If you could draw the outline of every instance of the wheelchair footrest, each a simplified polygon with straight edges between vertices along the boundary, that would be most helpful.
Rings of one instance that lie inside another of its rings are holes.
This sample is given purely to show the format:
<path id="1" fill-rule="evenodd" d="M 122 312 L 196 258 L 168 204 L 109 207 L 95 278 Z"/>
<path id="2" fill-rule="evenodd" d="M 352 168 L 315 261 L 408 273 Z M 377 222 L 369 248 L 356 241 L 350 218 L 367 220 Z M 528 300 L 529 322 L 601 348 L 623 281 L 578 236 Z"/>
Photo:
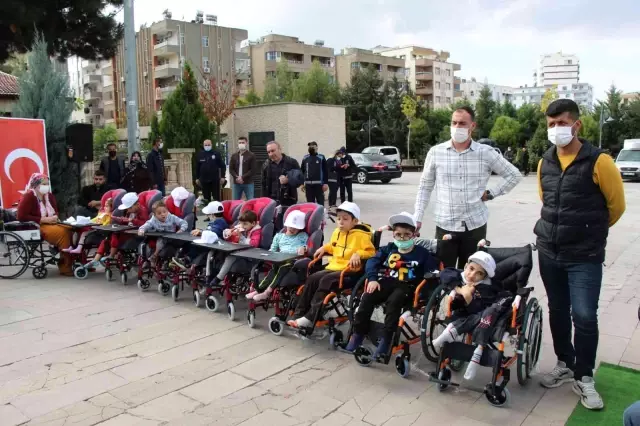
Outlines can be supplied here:
<path id="1" fill-rule="evenodd" d="M 454 386 L 459 387 L 460 385 L 461 384 L 445 380 L 438 379 L 435 372 L 431 372 L 430 374 L 429 372 L 429 381 L 431 382 L 440 384 L 448 386 Z"/>
<path id="2" fill-rule="evenodd" d="M 459 342 L 446 343 L 442 348 L 440 358 L 442 360 L 447 358 L 464 361 L 470 361 L 477 346 Z M 493 366 L 502 361 L 502 354 L 500 351 L 493 349 L 488 346 L 485 346 L 483 352 L 480 362 L 480 366 Z"/>

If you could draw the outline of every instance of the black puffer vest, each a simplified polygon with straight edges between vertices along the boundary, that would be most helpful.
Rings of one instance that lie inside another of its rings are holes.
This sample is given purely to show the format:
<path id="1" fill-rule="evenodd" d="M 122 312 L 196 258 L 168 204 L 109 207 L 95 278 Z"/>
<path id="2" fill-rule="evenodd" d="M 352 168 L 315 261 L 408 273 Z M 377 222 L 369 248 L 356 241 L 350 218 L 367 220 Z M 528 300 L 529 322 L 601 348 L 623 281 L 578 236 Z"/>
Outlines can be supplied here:
<path id="1" fill-rule="evenodd" d="M 604 262 L 609 216 L 606 201 L 599 187 L 593 180 L 593 172 L 595 164 L 602 151 L 583 140 L 583 144 L 575 159 L 563 172 L 554 146 L 544 154 L 541 166 L 541 182 L 543 202 L 541 217 L 535 225 L 534 232 L 537 236 L 537 247 L 545 255 L 561 262 L 598 263 Z"/>

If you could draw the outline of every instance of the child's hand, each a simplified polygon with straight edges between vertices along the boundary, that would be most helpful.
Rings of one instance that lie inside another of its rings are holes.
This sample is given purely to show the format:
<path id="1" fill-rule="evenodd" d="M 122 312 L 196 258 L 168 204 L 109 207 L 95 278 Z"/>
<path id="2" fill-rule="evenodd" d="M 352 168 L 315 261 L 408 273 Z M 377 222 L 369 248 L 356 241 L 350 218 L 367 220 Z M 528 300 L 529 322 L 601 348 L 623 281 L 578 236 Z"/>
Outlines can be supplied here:
<path id="1" fill-rule="evenodd" d="M 145 232 L 144 230 L 140 229 L 138 231 L 138 235 L 140 236 L 144 236 Z"/>
<path id="2" fill-rule="evenodd" d="M 325 251 L 324 247 L 321 247 L 317 250 L 316 251 L 314 255 L 314 258 L 318 258 L 322 257 L 325 253 Z"/>
<path id="3" fill-rule="evenodd" d="M 460 294 L 464 299 L 467 305 L 468 304 L 472 301 L 472 300 L 475 293 L 475 284 L 468 284 L 462 287 L 456 287 L 456 293 Z"/>
<path id="4" fill-rule="evenodd" d="M 377 230 L 380 232 L 382 232 L 390 230 L 390 226 L 389 225 L 385 225 L 381 227 Z"/>
<path id="5" fill-rule="evenodd" d="M 379 282 L 375 281 L 370 281 L 367 286 L 366 291 L 366 293 L 373 293 L 380 290 L 380 286 Z"/>
<path id="6" fill-rule="evenodd" d="M 306 251 L 307 251 L 307 247 L 306 246 L 302 246 L 297 249 L 297 254 L 301 256 L 305 255 Z"/>
<path id="7" fill-rule="evenodd" d="M 228 229 L 225 229 L 223 232 L 223 237 L 224 239 L 228 239 L 232 233 L 232 230 Z"/>
<path id="8" fill-rule="evenodd" d="M 442 240 L 446 240 L 444 241 L 450 240 L 452 239 L 452 235 L 450 234 L 445 234 L 444 236 L 443 234 Z"/>
<path id="9" fill-rule="evenodd" d="M 360 268 L 361 264 L 361 259 L 359 254 L 358 253 L 354 253 L 351 257 L 349 264 L 350 269 L 354 270 L 358 270 Z"/>
<path id="10" fill-rule="evenodd" d="M 194 229 L 191 233 L 192 236 L 200 236 L 202 232 L 202 231 L 198 229 Z"/>

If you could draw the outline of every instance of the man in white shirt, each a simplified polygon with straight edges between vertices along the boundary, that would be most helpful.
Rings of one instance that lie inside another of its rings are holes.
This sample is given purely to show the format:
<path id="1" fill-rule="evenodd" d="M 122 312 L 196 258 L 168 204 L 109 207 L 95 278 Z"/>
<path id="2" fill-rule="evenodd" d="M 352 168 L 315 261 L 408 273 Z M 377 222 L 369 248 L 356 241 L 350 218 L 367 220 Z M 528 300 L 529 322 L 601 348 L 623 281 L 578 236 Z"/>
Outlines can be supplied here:
<path id="1" fill-rule="evenodd" d="M 479 144 L 472 140 L 471 136 L 476 126 L 473 108 L 465 106 L 453 111 L 451 125 L 451 140 L 436 145 L 428 152 L 418 190 L 415 206 L 415 219 L 421 228 L 423 215 L 435 187 L 436 202 L 434 216 L 436 227 L 436 240 L 449 233 L 454 237 L 441 248 L 441 260 L 446 267 L 455 267 L 462 268 L 470 255 L 476 251 L 477 242 L 487 237 L 488 208 L 484 203 L 498 196 L 506 194 L 520 182 L 522 176 L 518 170 L 489 145 Z M 490 188 L 487 183 L 493 171 L 504 179 Z"/>

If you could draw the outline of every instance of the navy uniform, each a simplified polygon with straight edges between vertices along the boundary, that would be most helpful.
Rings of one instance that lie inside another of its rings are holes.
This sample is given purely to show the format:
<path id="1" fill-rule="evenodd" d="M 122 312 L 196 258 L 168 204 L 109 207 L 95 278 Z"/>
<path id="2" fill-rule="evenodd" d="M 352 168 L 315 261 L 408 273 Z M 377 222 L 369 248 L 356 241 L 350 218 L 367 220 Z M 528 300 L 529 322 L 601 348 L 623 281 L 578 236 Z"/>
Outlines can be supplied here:
<path id="1" fill-rule="evenodd" d="M 309 150 L 309 154 L 305 155 L 301 164 L 301 168 L 304 178 L 305 191 L 307 202 L 314 202 L 324 206 L 324 188 L 328 181 L 327 163 L 325 157 L 317 152 L 317 142 L 311 142 L 308 144 Z"/>

